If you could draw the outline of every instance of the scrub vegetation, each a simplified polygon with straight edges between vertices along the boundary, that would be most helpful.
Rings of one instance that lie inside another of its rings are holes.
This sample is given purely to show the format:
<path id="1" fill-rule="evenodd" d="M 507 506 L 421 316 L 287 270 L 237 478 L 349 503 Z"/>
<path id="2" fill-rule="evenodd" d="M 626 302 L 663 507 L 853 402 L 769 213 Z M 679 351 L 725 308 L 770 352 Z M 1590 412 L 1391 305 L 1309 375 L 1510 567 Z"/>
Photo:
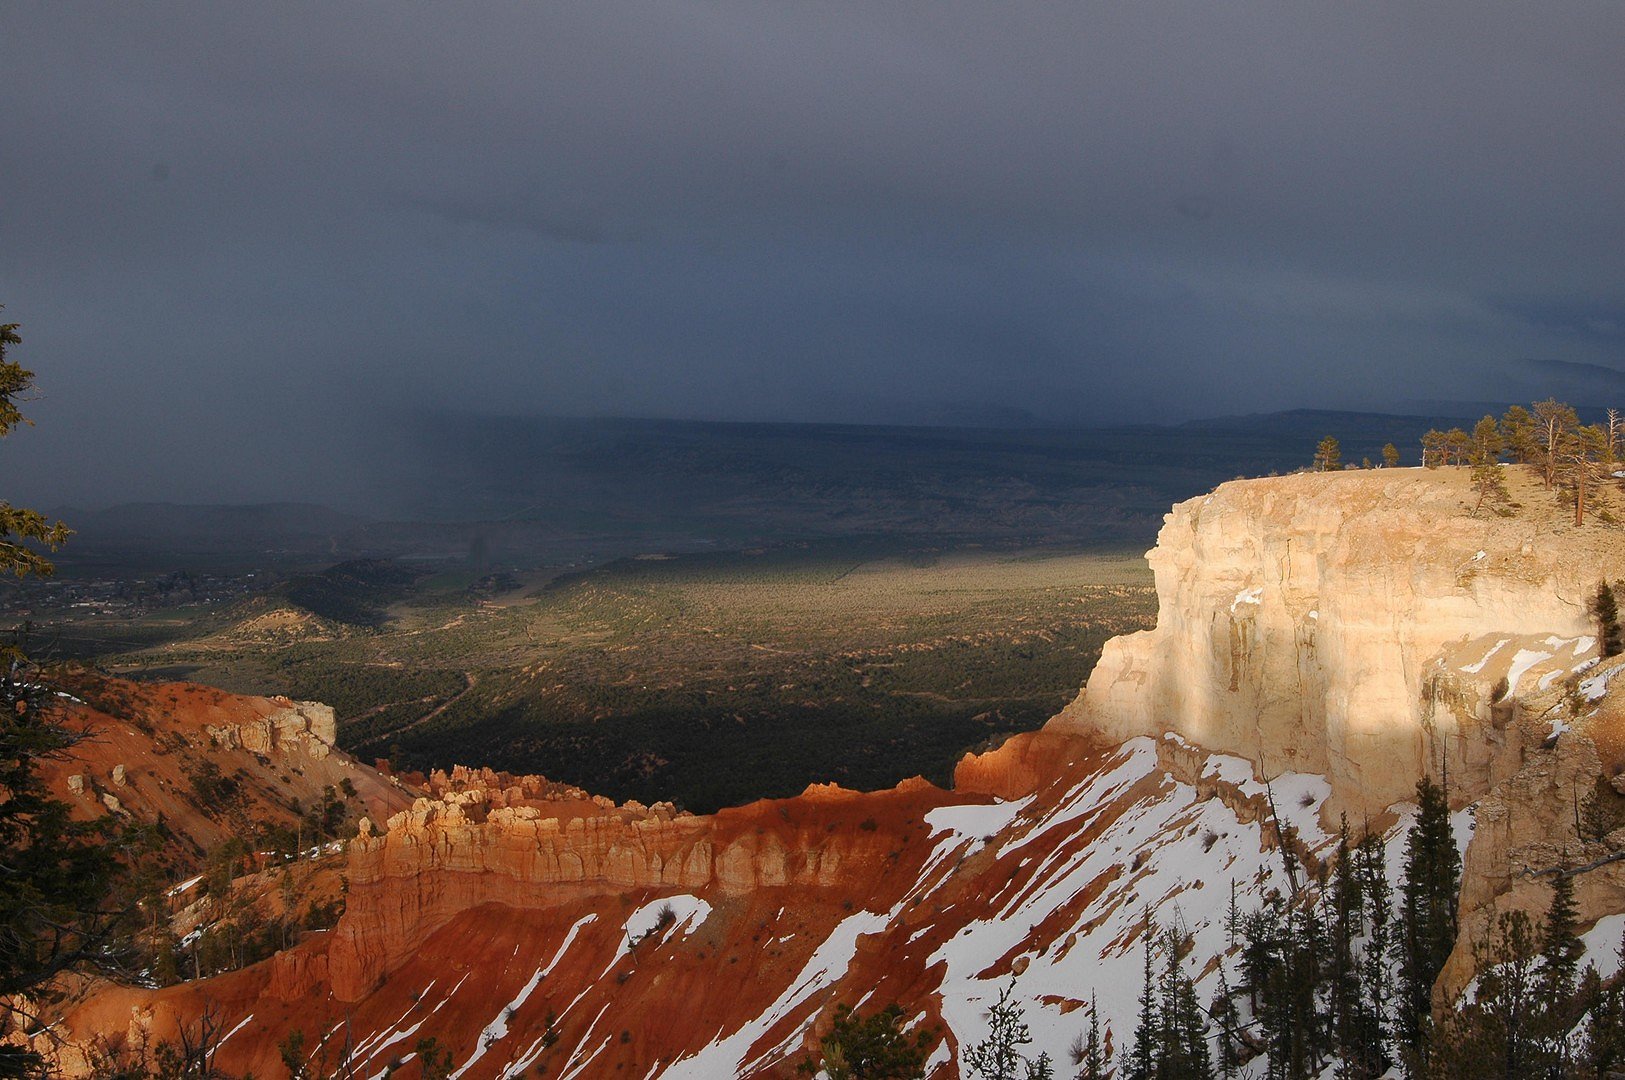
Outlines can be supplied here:
<path id="1" fill-rule="evenodd" d="M 1136 550 L 899 552 L 870 544 L 835 543 L 729 553 L 630 558 L 568 576 L 514 573 L 474 581 L 448 574 L 411 576 L 393 562 L 351 563 L 277 587 L 229 609 L 170 624 L 170 640 L 123 651 L 81 646 L 113 671 L 205 681 L 231 690 L 323 700 L 339 711 L 341 744 L 365 760 L 388 758 L 396 770 L 424 770 L 466 763 L 547 775 L 618 799 L 671 800 L 696 811 L 795 792 L 816 781 L 871 789 L 918 773 L 942 782 L 965 750 L 1041 724 L 1076 693 L 1109 637 L 1151 625 L 1156 608 L 1148 571 Z"/>

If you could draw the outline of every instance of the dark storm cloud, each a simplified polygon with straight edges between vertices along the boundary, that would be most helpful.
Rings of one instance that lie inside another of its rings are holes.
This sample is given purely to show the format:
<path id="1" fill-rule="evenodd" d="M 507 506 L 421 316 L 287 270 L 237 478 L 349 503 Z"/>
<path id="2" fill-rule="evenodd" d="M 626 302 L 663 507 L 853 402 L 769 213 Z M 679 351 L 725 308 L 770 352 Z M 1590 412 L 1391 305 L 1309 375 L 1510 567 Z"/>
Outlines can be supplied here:
<path id="1" fill-rule="evenodd" d="M 1537 362 L 1625 367 L 1618 313 L 1625 310 L 1624 9 L 1617 5 L 1195 3 L 939 4 L 40 4 L 0 9 L 0 295 L 49 396 L 33 408 L 41 426 L 6 445 L 11 496 L 238 498 L 358 492 L 353 467 L 386 424 L 423 406 L 503 411 L 868 420 L 1030 416 L 1057 423 L 1525 394 Z"/>

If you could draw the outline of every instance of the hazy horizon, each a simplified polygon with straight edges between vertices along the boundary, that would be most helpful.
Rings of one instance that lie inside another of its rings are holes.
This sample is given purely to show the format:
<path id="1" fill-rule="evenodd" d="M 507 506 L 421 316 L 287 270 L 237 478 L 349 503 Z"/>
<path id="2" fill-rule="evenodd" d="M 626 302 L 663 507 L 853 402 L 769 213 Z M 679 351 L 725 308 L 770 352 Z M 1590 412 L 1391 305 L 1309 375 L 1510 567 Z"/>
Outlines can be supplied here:
<path id="1" fill-rule="evenodd" d="M 1488 402 L 1415 402 L 1391 412 L 1301 408 L 1260 414 L 1224 414 L 1157 423 L 1045 423 L 1032 417 L 965 423 L 954 417 L 910 422 L 719 420 L 649 416 L 585 416 L 421 410 L 389 427 L 388 436 L 353 445 L 347 473 L 339 484 L 301 478 L 255 488 L 236 486 L 217 497 L 171 485 L 174 477 L 158 473 L 149 488 L 121 489 L 110 498 L 69 498 L 39 477 L 13 486 L 53 513 L 92 513 L 146 505 L 214 509 L 302 506 L 332 509 L 362 520 L 483 520 L 479 513 L 446 510 L 475 489 L 534 489 L 563 484 L 575 508 L 594 501 L 581 485 L 602 484 L 606 468 L 637 488 L 648 472 L 681 458 L 685 479 L 726 477 L 732 471 L 743 488 L 752 486 L 754 470 L 783 466 L 785 444 L 804 449 L 806 469 L 862 485 L 864 472 L 880 469 L 895 476 L 914 468 L 932 475 L 942 464 L 932 448 L 968 437 L 994 455 L 1012 451 L 1034 464 L 1089 461 L 1097 483 L 1120 482 L 1121 467 L 1101 456 L 1118 432 L 1129 433 L 1129 443 L 1156 457 L 1157 431 L 1213 432 L 1214 483 L 1233 475 L 1234 438 L 1255 436 L 1272 446 L 1263 467 L 1283 470 L 1307 465 L 1315 441 L 1329 433 L 1374 455 L 1379 444 L 1392 439 L 1413 458 L 1413 443 L 1428 426 L 1466 426 L 1487 412 L 1498 414 L 1507 406 Z M 1601 420 L 1601 407 L 1579 410 L 1584 421 Z M 628 497 L 627 491 L 604 491 L 605 504 Z M 582 468 L 601 473 L 595 481 L 582 479 Z"/>
<path id="2" fill-rule="evenodd" d="M 365 497 L 361 469 L 414 410 L 760 421 L 1094 425 L 1313 408 L 1402 409 L 1406 401 L 1565 399 L 1611 405 L 1625 398 L 1625 144 L 1615 134 L 1625 103 L 1618 6 L 1604 1 L 1494 10 L 1466 3 L 1289 10 L 1258 3 L 1037 6 L 820 4 L 786 9 L 697 0 L 681 4 L 440 8 L 208 4 L 8 6 L 0 67 L 0 303 L 25 337 L 15 357 L 39 374 L 38 427 L 6 441 L 7 498 L 105 503 L 163 492 L 198 501 Z"/>

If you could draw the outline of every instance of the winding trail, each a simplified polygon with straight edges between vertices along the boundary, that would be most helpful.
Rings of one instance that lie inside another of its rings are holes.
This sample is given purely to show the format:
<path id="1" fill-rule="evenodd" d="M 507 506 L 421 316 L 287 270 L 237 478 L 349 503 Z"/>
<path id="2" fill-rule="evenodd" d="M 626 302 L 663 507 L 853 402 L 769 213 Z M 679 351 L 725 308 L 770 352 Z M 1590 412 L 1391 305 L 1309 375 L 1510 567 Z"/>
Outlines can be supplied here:
<path id="1" fill-rule="evenodd" d="M 465 680 L 465 687 L 457 693 L 424 715 L 399 727 L 374 735 L 354 745 L 356 750 L 374 746 L 425 724 L 441 715 L 475 688 L 479 680 L 477 673 L 470 671 L 461 672 Z"/>

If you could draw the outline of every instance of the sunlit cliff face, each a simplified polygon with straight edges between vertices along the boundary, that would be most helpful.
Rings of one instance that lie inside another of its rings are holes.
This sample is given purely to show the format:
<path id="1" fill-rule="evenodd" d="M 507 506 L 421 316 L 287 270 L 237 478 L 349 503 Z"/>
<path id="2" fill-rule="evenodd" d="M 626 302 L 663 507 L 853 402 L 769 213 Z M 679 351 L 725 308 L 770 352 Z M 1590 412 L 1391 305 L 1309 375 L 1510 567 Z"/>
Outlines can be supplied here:
<path id="1" fill-rule="evenodd" d="M 1551 494 L 1531 489 L 1516 516 L 1471 515 L 1464 471 L 1404 469 L 1302 475 L 1233 482 L 1173 508 L 1149 557 L 1160 598 L 1156 628 L 1110 641 L 1083 694 L 1053 723 L 1063 730 L 1099 730 L 1117 738 L 1172 730 L 1200 744 L 1251 758 L 1265 776 L 1287 769 L 1323 773 L 1331 779 L 1339 805 L 1374 810 L 1404 797 L 1423 771 L 1448 767 L 1463 783 L 1483 785 L 1495 777 L 1495 685 L 1506 677 L 1509 697 L 1571 675 L 1597 656 L 1586 603 L 1599 581 L 1625 576 L 1625 546 L 1611 530 L 1567 528 Z"/>

